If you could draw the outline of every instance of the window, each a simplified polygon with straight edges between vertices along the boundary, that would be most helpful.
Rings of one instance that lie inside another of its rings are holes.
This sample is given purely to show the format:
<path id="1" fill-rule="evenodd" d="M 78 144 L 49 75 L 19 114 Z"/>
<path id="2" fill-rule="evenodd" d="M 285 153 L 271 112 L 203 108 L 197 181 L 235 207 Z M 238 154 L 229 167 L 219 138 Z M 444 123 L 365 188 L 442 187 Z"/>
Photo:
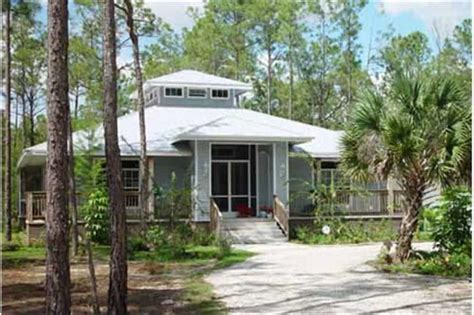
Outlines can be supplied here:
<path id="1" fill-rule="evenodd" d="M 181 88 L 180 88 L 169 87 L 165 88 L 165 97 L 169 97 L 182 98 L 183 96 L 183 89 Z"/>
<path id="2" fill-rule="evenodd" d="M 129 190 L 138 190 L 139 188 L 139 162 L 135 160 L 131 160 L 127 161 L 122 161 L 122 177 L 123 185 L 124 189 Z"/>
<path id="3" fill-rule="evenodd" d="M 213 89 L 212 91 L 211 98 L 218 99 L 228 99 L 229 97 L 229 90 L 223 89 Z"/>
<path id="4" fill-rule="evenodd" d="M 249 160 L 249 145 L 212 145 L 212 160 Z"/>
<path id="5" fill-rule="evenodd" d="M 207 97 L 207 93 L 206 89 L 188 88 L 188 97 L 191 98 L 205 98 Z"/>

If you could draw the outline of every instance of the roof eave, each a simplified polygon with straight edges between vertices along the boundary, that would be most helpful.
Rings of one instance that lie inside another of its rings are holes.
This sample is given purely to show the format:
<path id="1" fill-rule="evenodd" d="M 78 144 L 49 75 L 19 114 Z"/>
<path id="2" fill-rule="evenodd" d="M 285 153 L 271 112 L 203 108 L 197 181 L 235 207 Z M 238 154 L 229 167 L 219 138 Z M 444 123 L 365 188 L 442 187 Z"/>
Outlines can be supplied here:
<path id="1" fill-rule="evenodd" d="M 292 144 L 304 143 L 312 140 L 312 138 L 304 137 L 285 137 L 263 136 L 237 136 L 215 135 L 182 135 L 178 137 L 174 143 L 181 141 L 230 141 L 234 142 L 238 141 L 261 142 L 288 142 Z"/>

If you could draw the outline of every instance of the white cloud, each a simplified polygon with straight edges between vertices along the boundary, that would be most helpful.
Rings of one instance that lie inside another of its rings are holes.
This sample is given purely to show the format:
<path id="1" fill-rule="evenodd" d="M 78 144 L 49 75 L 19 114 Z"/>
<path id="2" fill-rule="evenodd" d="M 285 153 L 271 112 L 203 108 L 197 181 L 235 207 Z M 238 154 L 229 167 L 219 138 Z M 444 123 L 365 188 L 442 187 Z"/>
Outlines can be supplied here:
<path id="1" fill-rule="evenodd" d="M 404 13 L 410 14 L 424 22 L 429 29 L 436 27 L 442 37 L 445 37 L 451 34 L 455 26 L 460 23 L 463 19 L 471 17 L 471 1 L 459 1 L 433 0 L 427 1 L 413 0 L 409 1 L 405 0 L 381 0 L 378 4 L 379 10 L 391 15 L 398 15 Z"/>
<path id="2" fill-rule="evenodd" d="M 192 7 L 197 9 L 202 12 L 205 4 L 206 3 L 202 0 L 172 1 L 173 0 L 144 0 L 144 4 L 152 10 L 157 16 L 162 18 L 166 22 L 170 24 L 178 33 L 181 29 L 185 27 L 189 28 L 193 26 L 194 22 L 193 20 L 187 13 L 188 8 Z"/>

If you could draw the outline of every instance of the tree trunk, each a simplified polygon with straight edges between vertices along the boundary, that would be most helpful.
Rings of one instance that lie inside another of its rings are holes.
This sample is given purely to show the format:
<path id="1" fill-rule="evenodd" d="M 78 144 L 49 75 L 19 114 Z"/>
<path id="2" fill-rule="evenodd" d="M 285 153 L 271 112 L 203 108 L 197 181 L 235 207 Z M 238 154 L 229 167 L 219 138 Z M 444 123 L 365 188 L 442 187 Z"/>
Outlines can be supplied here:
<path id="1" fill-rule="evenodd" d="M 71 302 L 70 295 L 70 280 L 68 242 L 68 209 L 67 205 L 68 179 L 67 138 L 69 107 L 68 84 L 68 10 L 67 1 L 48 0 L 48 83 L 47 87 L 48 105 L 47 109 L 48 123 L 48 148 L 47 171 L 47 202 L 46 225 L 47 252 L 46 265 L 46 314 L 69 314 Z"/>
<path id="2" fill-rule="evenodd" d="M 92 303 L 93 313 L 95 315 L 100 315 L 100 307 L 97 290 L 97 284 L 95 272 L 95 268 L 93 260 L 93 256 L 91 243 L 88 237 L 86 237 L 86 249 L 88 257 L 88 263 L 89 273 L 91 284 Z"/>
<path id="3" fill-rule="evenodd" d="M 126 248 L 126 220 L 123 193 L 123 187 L 121 177 L 121 168 L 120 151 L 118 143 L 117 124 L 117 76 L 116 53 L 116 32 L 114 0 L 104 0 L 103 17 L 104 47 L 103 65 L 104 73 L 103 79 L 104 83 L 104 131 L 106 158 L 106 168 L 110 215 L 111 233 L 111 253 L 109 275 L 108 302 L 108 314 L 113 314 L 118 315 L 127 313 L 127 271 Z"/>
<path id="4" fill-rule="evenodd" d="M 77 88 L 75 96 L 74 109 L 74 118 L 77 119 L 78 117 L 79 100 L 79 88 Z"/>
<path id="5" fill-rule="evenodd" d="M 268 60 L 267 68 L 267 113 L 271 115 L 271 100 L 272 96 L 271 94 L 272 74 L 272 52 L 271 47 L 267 49 L 267 62 Z"/>
<path id="6" fill-rule="evenodd" d="M 75 177 L 74 162 L 74 150 L 73 137 L 72 118 L 69 114 L 68 125 L 68 140 L 69 162 L 69 205 L 71 212 L 72 236 L 72 254 L 77 257 L 78 251 L 78 244 L 79 240 L 78 223 L 77 224 L 78 216 L 77 210 L 76 189 Z"/>
<path id="7" fill-rule="evenodd" d="M 409 188 L 405 188 L 406 194 L 406 199 L 403 205 L 403 216 L 399 232 L 398 242 L 396 252 L 396 257 L 398 261 L 402 262 L 409 258 L 413 237 L 416 231 L 418 223 L 418 218 L 420 210 L 422 206 L 423 196 L 423 192 L 424 190 L 422 185 L 417 185 L 419 186 L 414 188 L 411 184 Z"/>
<path id="8" fill-rule="evenodd" d="M 139 131 L 140 129 L 140 207 L 141 205 L 140 218 L 141 232 L 144 233 L 147 229 L 146 221 L 147 217 L 148 200 L 149 192 L 148 186 L 149 176 L 149 169 L 147 163 L 146 129 L 145 126 L 145 101 L 143 87 L 143 82 L 140 61 L 139 42 L 137 34 L 135 32 L 133 16 L 133 6 L 130 0 L 124 0 L 126 12 L 126 21 L 130 38 L 132 43 L 135 72 L 136 85 L 138 97 Z"/>
<path id="9" fill-rule="evenodd" d="M 290 78 L 289 101 L 288 115 L 288 119 L 292 120 L 292 114 L 293 100 L 294 90 L 293 92 L 294 86 L 294 80 L 293 75 L 294 77 L 293 62 L 293 45 L 294 44 L 290 43 L 289 58 L 289 74 Z M 291 38 L 290 41 L 291 43 Z"/>
<path id="10" fill-rule="evenodd" d="M 34 135 L 34 129 L 35 125 L 34 118 L 34 99 L 32 95 L 31 94 L 28 98 L 29 106 L 29 117 L 30 123 L 29 142 L 30 146 L 33 146 L 35 144 Z"/>
<path id="11" fill-rule="evenodd" d="M 5 24 L 6 34 L 5 38 L 6 50 L 6 66 L 5 70 L 6 90 L 5 110 L 6 120 L 5 124 L 6 128 L 5 162 L 5 212 L 6 216 L 5 235 L 7 241 L 11 241 L 12 237 L 12 205 L 11 172 L 11 125 L 10 121 L 11 117 L 11 62 L 10 39 L 10 1 L 7 1 L 6 6 L 6 19 Z"/>

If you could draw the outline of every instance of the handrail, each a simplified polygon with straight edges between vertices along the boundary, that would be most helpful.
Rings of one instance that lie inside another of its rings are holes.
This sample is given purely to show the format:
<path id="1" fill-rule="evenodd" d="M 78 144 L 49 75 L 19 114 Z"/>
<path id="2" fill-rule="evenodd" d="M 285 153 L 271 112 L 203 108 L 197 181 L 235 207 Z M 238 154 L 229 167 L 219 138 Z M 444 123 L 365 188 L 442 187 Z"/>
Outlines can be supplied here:
<path id="1" fill-rule="evenodd" d="M 26 213 L 26 218 L 28 222 L 32 222 L 36 220 L 40 221 L 44 220 L 47 212 L 47 200 L 46 191 L 25 191 Z M 127 215 L 127 219 L 134 219 L 139 218 L 140 211 L 141 207 L 140 202 L 140 191 L 124 191 L 124 201 Z M 77 192 L 77 196 L 81 197 L 81 194 Z"/>
<path id="2" fill-rule="evenodd" d="M 275 196 L 274 194 L 274 206 L 273 210 L 274 214 L 274 219 L 276 222 L 280 227 L 285 235 L 288 236 L 289 230 L 289 212 L 283 203 L 276 194 Z"/>
<path id="3" fill-rule="evenodd" d="M 218 206 L 212 198 L 211 197 L 210 204 L 210 225 L 211 231 L 215 233 L 216 237 L 220 238 L 221 230 L 221 225 L 223 217 L 221 212 L 220 211 Z"/>

